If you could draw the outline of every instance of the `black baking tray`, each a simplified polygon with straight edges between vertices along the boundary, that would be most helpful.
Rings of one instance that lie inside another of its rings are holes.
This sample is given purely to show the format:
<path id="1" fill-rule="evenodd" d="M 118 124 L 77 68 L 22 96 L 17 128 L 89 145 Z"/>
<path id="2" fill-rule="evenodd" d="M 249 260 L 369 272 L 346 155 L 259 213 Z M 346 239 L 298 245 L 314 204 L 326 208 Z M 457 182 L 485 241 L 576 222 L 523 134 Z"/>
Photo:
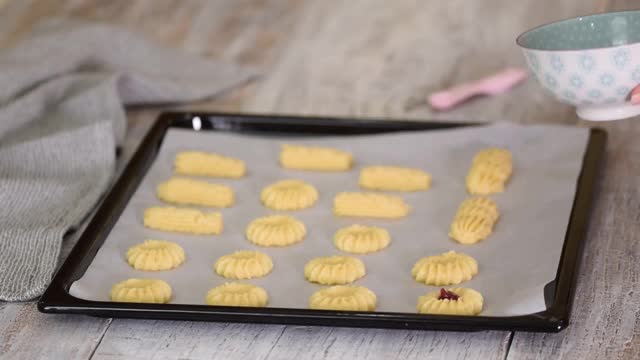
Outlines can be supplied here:
<path id="1" fill-rule="evenodd" d="M 270 135 L 308 136 L 373 134 L 401 131 L 434 131 L 464 126 L 478 126 L 466 123 L 385 120 L 216 113 L 172 113 L 162 114 L 143 140 L 139 148 L 122 174 L 110 190 L 70 254 L 39 301 L 38 308 L 41 312 L 83 314 L 101 317 L 114 317 L 284 324 L 387 328 L 448 330 L 463 331 L 496 329 L 553 332 L 559 331 L 568 325 L 579 264 L 600 162 L 606 143 L 606 131 L 599 129 L 591 129 L 556 277 L 545 287 L 546 311 L 523 316 L 505 317 L 431 315 L 412 313 L 335 311 L 292 308 L 246 308 L 200 305 L 123 303 L 90 301 L 77 298 L 69 294 L 70 285 L 83 275 L 154 160 L 167 130 L 173 127 L 191 129 L 195 131 L 216 131 Z"/>

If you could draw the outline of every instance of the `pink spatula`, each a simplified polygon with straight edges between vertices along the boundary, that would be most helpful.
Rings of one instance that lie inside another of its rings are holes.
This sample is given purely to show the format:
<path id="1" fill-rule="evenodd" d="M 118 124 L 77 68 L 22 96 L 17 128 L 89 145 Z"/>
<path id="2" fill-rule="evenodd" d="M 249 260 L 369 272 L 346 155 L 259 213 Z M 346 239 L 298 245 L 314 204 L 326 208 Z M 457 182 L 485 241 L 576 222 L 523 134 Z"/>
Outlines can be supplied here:
<path id="1" fill-rule="evenodd" d="M 456 86 L 446 90 L 433 93 L 428 97 L 428 102 L 434 109 L 442 111 L 448 110 L 457 105 L 474 96 L 481 95 L 496 95 L 504 92 L 523 81 L 527 78 L 527 71 L 517 68 L 508 68 L 504 70 L 484 78 L 468 83 Z"/>

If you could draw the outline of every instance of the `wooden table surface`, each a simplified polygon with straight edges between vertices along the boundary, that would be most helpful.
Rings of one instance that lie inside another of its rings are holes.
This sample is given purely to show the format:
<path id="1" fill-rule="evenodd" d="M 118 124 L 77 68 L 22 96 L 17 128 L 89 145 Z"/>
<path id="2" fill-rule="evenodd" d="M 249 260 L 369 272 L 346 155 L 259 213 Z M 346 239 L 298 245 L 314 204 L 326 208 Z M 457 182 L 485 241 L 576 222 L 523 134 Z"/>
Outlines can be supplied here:
<path id="1" fill-rule="evenodd" d="M 387 117 L 425 119 L 590 125 L 577 119 L 572 108 L 554 101 L 532 80 L 506 95 L 477 100 L 449 113 L 435 114 L 425 105 L 425 95 L 434 90 L 479 77 L 508 65 L 523 66 L 523 60 L 513 41 L 525 29 L 553 20 L 607 10 L 630 9 L 633 1 L 581 0 L 483 0 L 391 0 L 237 0 L 197 1 L 0 0 L 0 49 L 18 41 L 33 23 L 51 15 L 111 22 L 141 32 L 162 43 L 204 56 L 256 66 L 265 75 L 256 82 L 216 100 L 180 107 L 186 109 Z M 596 359 L 640 359 L 640 215 L 640 119 L 599 124 L 610 132 L 602 179 L 594 195 L 595 204 L 585 246 L 570 326 L 558 334 L 497 331 L 465 333 L 418 331 L 113 319 L 39 314 L 34 303 L 0 303 L 0 357 L 10 359 L 52 358 L 61 359 L 123 359 L 142 358 L 165 359 L 283 359 L 302 358 L 325 359 L 377 358 L 420 359 L 430 358 L 531 359 L 563 358 Z M 162 108 L 129 110 L 129 135 L 119 164 L 125 164 L 140 138 Z M 74 243 L 73 235 L 64 243 L 65 255 Z"/>

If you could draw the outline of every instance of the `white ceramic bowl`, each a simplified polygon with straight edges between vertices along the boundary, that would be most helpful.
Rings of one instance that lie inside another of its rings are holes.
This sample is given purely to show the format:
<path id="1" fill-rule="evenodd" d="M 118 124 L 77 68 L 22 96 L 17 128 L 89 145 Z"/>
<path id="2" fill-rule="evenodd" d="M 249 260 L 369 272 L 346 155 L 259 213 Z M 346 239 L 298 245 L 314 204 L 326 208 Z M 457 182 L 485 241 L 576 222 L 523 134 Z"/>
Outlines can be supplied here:
<path id="1" fill-rule="evenodd" d="M 528 65 L 539 82 L 559 100 L 576 106 L 578 115 L 583 119 L 599 121 L 620 119 L 640 115 L 640 106 L 629 104 L 630 91 L 640 83 L 640 11 L 625 11 L 627 12 L 607 13 L 570 19 L 541 26 L 528 31 L 518 37 L 517 43 L 523 51 Z"/>

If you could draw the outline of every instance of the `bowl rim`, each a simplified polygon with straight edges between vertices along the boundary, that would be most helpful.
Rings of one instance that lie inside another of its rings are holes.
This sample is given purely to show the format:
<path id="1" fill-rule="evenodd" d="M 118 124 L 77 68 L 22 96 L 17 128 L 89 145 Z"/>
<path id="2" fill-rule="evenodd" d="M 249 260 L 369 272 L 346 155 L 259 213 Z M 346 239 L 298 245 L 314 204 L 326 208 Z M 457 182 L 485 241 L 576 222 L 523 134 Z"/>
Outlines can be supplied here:
<path id="1" fill-rule="evenodd" d="M 632 42 L 627 44 L 596 47 L 581 49 L 545 49 L 537 47 L 524 46 L 522 42 L 522 38 L 530 33 L 545 27 L 552 25 L 573 21 L 580 19 L 588 19 L 598 17 L 605 15 L 632 13 L 640 13 L 640 10 L 623 10 L 625 11 L 604 12 L 589 14 L 588 15 L 576 16 L 553 21 L 536 26 L 521 33 L 516 39 L 516 43 L 520 48 L 528 50 L 545 51 L 553 52 L 554 51 L 568 51 L 583 52 L 587 50 L 606 49 L 610 49 L 632 45 L 640 43 L 640 41 Z"/>

